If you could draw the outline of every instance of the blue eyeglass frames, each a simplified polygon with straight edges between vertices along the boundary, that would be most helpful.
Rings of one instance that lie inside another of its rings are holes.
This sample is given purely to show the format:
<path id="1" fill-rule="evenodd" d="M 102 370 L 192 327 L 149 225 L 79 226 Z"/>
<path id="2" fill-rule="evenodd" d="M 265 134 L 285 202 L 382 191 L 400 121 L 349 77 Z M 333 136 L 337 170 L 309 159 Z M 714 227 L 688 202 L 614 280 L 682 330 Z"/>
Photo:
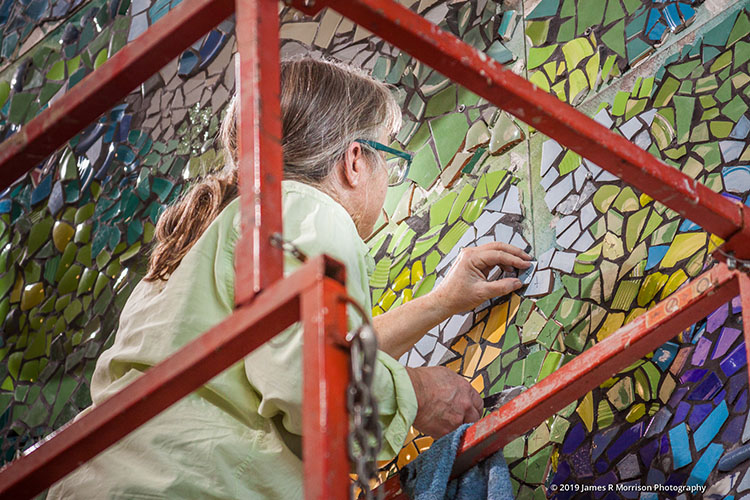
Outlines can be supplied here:
<path id="1" fill-rule="evenodd" d="M 375 150 L 387 153 L 386 160 L 388 175 L 388 186 L 396 186 L 404 182 L 408 174 L 412 159 L 412 155 L 395 149 L 375 141 L 361 139 L 357 139 L 356 142 L 363 144 Z"/>

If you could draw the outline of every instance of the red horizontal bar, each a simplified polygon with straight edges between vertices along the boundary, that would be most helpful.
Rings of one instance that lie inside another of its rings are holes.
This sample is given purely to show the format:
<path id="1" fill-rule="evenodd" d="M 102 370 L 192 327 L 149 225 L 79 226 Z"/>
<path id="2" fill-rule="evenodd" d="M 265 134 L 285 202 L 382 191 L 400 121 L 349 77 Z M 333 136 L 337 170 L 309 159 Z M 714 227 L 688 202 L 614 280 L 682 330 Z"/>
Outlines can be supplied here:
<path id="1" fill-rule="evenodd" d="M 710 232 L 726 240 L 738 233 L 738 240 L 729 246 L 741 257 L 750 258 L 750 228 L 744 226 L 743 217 L 750 222 L 750 208 L 725 198 L 674 168 L 667 165 L 623 137 L 611 131 L 551 94 L 543 91 L 486 55 L 393 0 L 291 0 L 293 7 L 307 13 L 314 13 L 326 6 L 332 8 L 477 94 L 626 181 Z"/>
<path id="2" fill-rule="evenodd" d="M 234 12 L 234 0 L 184 0 L 138 37 L 120 50 L 101 66 L 83 79 L 60 98 L 0 145 L 0 190 L 8 186 L 37 165 L 114 105 L 208 31 Z"/>
<path id="3" fill-rule="evenodd" d="M 127 387 L 64 429 L 33 451 L 9 464 L 0 471 L 0 498 L 31 498 L 153 417 L 212 378 L 300 318 L 301 293 L 320 282 L 327 276 L 340 279 L 342 266 L 328 257 L 321 256 L 311 260 L 293 274 L 269 287 L 250 304 L 239 308 L 228 318 L 159 364 L 153 367 Z"/>
<path id="4" fill-rule="evenodd" d="M 728 269 L 725 264 L 719 264 L 608 337 L 595 345 L 497 410 L 467 429 L 453 468 L 453 478 L 478 462 L 501 449 L 515 438 L 527 432 L 564 407 L 584 396 L 618 372 L 663 344 L 691 325 L 707 316 L 719 306 L 729 301 L 739 293 L 739 273 Z M 398 476 L 393 476 L 382 486 L 387 498 L 404 498 Z"/>

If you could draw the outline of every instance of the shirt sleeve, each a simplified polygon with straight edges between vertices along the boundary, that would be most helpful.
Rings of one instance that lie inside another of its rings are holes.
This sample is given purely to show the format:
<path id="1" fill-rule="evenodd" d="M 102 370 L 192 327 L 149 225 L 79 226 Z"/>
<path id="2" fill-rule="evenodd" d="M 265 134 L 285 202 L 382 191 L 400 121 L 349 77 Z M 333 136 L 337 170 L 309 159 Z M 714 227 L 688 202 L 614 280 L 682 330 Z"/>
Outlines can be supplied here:
<path id="1" fill-rule="evenodd" d="M 296 323 L 247 356 L 244 364 L 247 377 L 260 396 L 259 414 L 267 419 L 281 414 L 283 426 L 292 434 L 302 435 L 302 378 L 303 332 L 300 324 Z M 284 211 L 286 237 L 287 225 L 303 228 L 300 234 L 291 234 L 291 241 L 310 257 L 325 253 L 344 263 L 347 269 L 347 290 L 352 297 L 369 309 L 371 303 L 365 299 L 369 294 L 369 289 L 363 289 L 362 283 L 367 283 L 365 258 L 355 244 L 346 244 L 351 239 L 359 236 L 346 234 L 344 221 L 331 220 L 331 214 L 321 210 L 316 212 L 314 207 L 308 207 L 302 212 L 298 207 L 291 214 L 305 213 L 303 220 L 295 221 L 288 210 Z M 403 445 L 417 412 L 416 397 L 409 377 L 404 367 L 386 353 L 379 351 L 374 376 L 374 390 L 378 403 L 378 409 L 384 437 L 379 460 L 387 460 L 396 455 Z M 359 317 L 350 307 L 349 312 L 349 328 L 353 328 L 362 323 Z M 285 274 L 291 272 L 300 266 L 288 256 L 285 263 Z"/>

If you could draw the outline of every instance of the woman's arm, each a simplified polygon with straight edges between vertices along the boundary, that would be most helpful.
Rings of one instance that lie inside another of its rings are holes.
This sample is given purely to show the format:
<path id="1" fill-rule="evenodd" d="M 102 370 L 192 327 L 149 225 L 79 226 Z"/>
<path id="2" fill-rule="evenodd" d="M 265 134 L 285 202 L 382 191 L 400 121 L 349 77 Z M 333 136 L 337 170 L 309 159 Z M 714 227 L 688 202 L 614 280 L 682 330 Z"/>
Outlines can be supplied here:
<path id="1" fill-rule="evenodd" d="M 378 334 L 379 348 L 398 360 L 405 353 L 431 329 L 452 315 L 473 309 L 489 299 L 507 294 L 521 287 L 521 283 L 518 279 L 512 278 L 488 281 L 486 276 L 496 266 L 500 266 L 507 270 L 514 268 L 525 269 L 529 267 L 530 256 L 518 248 L 504 243 L 494 242 L 476 247 L 463 248 L 445 278 L 435 290 L 374 318 L 373 323 Z"/>

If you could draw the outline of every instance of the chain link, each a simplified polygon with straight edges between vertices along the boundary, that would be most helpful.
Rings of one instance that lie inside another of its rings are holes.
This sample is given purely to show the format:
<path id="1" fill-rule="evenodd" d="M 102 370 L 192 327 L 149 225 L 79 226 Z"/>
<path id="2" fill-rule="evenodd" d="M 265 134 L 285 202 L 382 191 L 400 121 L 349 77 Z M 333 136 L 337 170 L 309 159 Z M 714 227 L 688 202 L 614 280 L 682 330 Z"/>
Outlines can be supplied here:
<path id="1" fill-rule="evenodd" d="M 382 445 L 382 432 L 379 422 L 379 415 L 376 398 L 373 392 L 373 383 L 377 351 L 377 338 L 368 316 L 362 307 L 349 296 L 344 299 L 357 310 L 363 321 L 362 325 L 347 335 L 347 339 L 350 343 L 351 364 L 350 369 L 350 380 L 347 390 L 347 408 L 350 415 L 350 429 L 347 445 L 349 457 L 354 464 L 357 479 L 352 483 L 352 498 L 358 487 L 360 491 L 358 499 L 382 499 L 382 490 L 374 494 L 370 487 L 371 482 L 377 480 L 377 456 Z M 302 262 L 308 257 L 292 243 L 286 240 L 278 233 L 274 233 L 271 238 L 271 243 Z"/>

